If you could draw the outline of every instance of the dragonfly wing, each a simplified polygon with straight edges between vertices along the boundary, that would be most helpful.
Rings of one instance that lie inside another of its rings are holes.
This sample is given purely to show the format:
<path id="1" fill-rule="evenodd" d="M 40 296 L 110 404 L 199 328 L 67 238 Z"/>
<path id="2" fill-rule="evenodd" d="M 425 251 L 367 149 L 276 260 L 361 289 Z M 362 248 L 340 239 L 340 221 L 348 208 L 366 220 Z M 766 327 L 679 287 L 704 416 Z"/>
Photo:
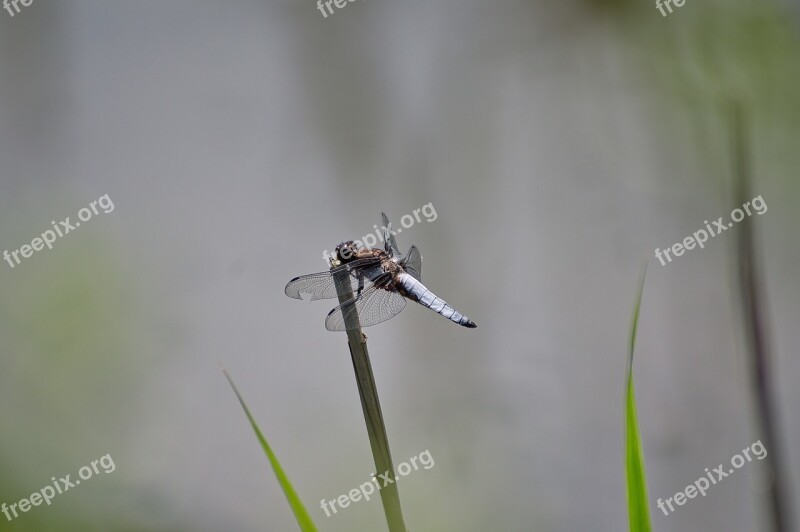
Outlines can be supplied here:
<path id="1" fill-rule="evenodd" d="M 412 245 L 407 254 L 401 262 L 401 264 L 406 271 L 413 277 L 421 282 L 421 276 L 422 256 L 416 246 Z"/>
<path id="2" fill-rule="evenodd" d="M 313 300 L 337 298 L 337 293 L 333 275 L 342 271 L 348 271 L 351 291 L 357 290 L 360 270 L 368 266 L 374 266 L 380 260 L 370 257 L 355 260 L 327 271 L 300 276 L 289 281 L 285 288 L 285 294 L 289 297 L 296 299 L 307 299 Z M 307 294 L 311 297 L 304 298 L 302 294 Z"/>
<path id="3" fill-rule="evenodd" d="M 309 295 L 311 300 L 327 299 L 336 297 L 337 293 L 333 277 L 329 271 L 295 277 L 285 286 L 285 294 L 289 297 L 297 299 L 308 299 L 310 298 L 303 295 Z"/>
<path id="4" fill-rule="evenodd" d="M 385 241 L 388 245 L 386 251 L 391 253 L 394 257 L 400 257 L 401 255 L 392 231 L 391 229 L 391 225 L 386 214 L 382 212 L 382 218 L 384 226 L 384 237 Z"/>
<path id="5" fill-rule="evenodd" d="M 326 318 L 326 329 L 330 331 L 345 331 L 347 322 L 353 313 L 357 313 L 361 327 L 368 327 L 386 321 L 401 312 L 406 305 L 406 299 L 398 293 L 385 290 L 373 285 L 363 291 L 361 295 L 354 298 L 333 309 Z"/>

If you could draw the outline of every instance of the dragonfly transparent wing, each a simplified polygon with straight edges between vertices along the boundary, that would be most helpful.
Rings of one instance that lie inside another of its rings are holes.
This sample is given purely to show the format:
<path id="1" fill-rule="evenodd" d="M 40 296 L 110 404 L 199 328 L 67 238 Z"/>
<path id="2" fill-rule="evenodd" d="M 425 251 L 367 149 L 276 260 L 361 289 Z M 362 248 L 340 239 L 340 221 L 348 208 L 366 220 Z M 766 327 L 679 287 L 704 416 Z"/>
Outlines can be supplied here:
<path id="1" fill-rule="evenodd" d="M 296 299 L 306 299 L 315 300 L 336 298 L 337 294 L 333 274 L 346 269 L 349 273 L 351 291 L 356 291 L 358 287 L 358 273 L 359 269 L 379 263 L 380 259 L 370 257 L 355 260 L 328 271 L 299 276 L 291 280 L 285 287 L 285 294 L 289 297 Z M 303 294 L 307 294 L 311 297 L 303 298 Z"/>
<path id="2" fill-rule="evenodd" d="M 361 295 L 350 300 L 332 310 L 326 318 L 326 329 L 330 331 L 346 331 L 346 322 L 355 311 L 358 315 L 361 327 L 368 327 L 385 321 L 399 314 L 406 305 L 406 299 L 398 293 L 385 290 L 373 285 L 363 291 Z"/>
<path id="3" fill-rule="evenodd" d="M 417 280 L 421 281 L 421 276 L 422 256 L 416 246 L 412 245 L 407 254 L 401 262 L 404 269 Z"/>
<path id="4" fill-rule="evenodd" d="M 387 247 L 386 251 L 391 253 L 390 254 L 395 257 L 400 257 L 401 255 L 395 239 L 392 233 L 391 229 L 391 225 L 386 214 L 382 212 L 382 218 L 384 226 L 384 236 Z"/>

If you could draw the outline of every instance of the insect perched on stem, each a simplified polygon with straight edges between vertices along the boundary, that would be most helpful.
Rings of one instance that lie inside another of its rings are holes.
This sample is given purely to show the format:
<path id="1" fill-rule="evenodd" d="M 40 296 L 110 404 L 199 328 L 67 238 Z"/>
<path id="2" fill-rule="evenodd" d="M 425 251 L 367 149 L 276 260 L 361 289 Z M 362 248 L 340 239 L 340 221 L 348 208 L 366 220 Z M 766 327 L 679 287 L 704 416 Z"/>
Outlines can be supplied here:
<path id="1" fill-rule="evenodd" d="M 335 298 L 337 293 L 334 277 L 346 274 L 353 296 L 330 312 L 326 319 L 326 328 L 331 331 L 343 331 L 347 329 L 348 314 L 356 313 L 363 328 L 391 319 L 404 309 L 408 298 L 458 324 L 470 328 L 475 328 L 476 324 L 429 290 L 421 281 L 421 268 L 422 258 L 418 249 L 412 245 L 407 254 L 402 257 L 391 230 L 391 226 L 386 215 L 382 213 L 384 225 L 385 243 L 384 249 L 359 249 L 353 241 L 341 242 L 336 248 L 331 270 L 297 277 L 291 280 L 285 287 L 285 295 L 297 299 L 304 299 L 303 294 L 309 294 L 311 300 Z"/>

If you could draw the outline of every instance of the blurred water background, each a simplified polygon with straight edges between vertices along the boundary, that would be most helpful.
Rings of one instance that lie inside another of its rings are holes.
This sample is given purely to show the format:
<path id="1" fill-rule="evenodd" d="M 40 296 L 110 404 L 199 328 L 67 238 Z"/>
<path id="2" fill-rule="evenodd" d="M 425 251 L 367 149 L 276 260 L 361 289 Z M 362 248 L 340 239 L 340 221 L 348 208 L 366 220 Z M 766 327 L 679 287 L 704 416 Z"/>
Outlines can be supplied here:
<path id="1" fill-rule="evenodd" d="M 430 450 L 436 467 L 412 473 L 398 485 L 410 531 L 618 531 L 627 529 L 623 451 L 623 392 L 628 326 L 641 261 L 651 260 L 638 335 L 637 394 L 651 500 L 672 495 L 758 438 L 734 277 L 734 228 L 663 267 L 651 256 L 734 209 L 730 144 L 724 105 L 729 97 L 743 100 L 749 116 L 755 195 L 762 194 L 769 212 L 752 218 L 764 271 L 780 426 L 795 508 L 800 500 L 800 396 L 798 247 L 800 134 L 798 6 L 790 3 L 691 0 L 666 18 L 649 1 L 364 1 L 323 18 L 312 1 L 35 2 L 13 18 L 0 11 L 0 248 L 14 250 L 106 193 L 116 210 L 98 216 L 13 268 L 0 262 L 0 502 L 12 503 L 109 452 L 117 471 L 97 477 L 0 527 L 4 530 L 296 530 L 291 512 L 218 366 L 229 369 L 322 531 L 384 530 L 380 502 L 360 502 L 327 519 L 318 505 L 366 481 L 373 466 L 344 335 L 323 330 L 329 303 L 304 304 L 284 297 L 283 285 L 296 275 L 325 269 L 321 251 L 371 231 L 384 210 L 395 220 L 431 202 L 438 219 L 414 225 L 397 237 L 403 252 L 413 243 L 423 251 L 425 284 L 479 324 L 464 330 L 418 306 L 366 332 L 395 461 Z M 668 517 L 652 508 L 657 531 L 765 531 L 762 464 L 756 461 Z"/>

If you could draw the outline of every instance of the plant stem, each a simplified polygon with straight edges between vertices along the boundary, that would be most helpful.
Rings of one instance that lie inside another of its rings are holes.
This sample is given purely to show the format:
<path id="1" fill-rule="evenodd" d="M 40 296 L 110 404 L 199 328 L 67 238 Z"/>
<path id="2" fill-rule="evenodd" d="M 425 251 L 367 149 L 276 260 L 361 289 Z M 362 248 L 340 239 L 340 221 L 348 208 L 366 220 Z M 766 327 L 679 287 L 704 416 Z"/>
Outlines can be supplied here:
<path id="1" fill-rule="evenodd" d="M 767 491 L 770 503 L 770 511 L 773 528 L 776 532 L 789 532 L 791 528 L 785 475 L 789 476 L 783 466 L 774 406 L 770 392 L 770 356 L 762 298 L 765 294 L 755 254 L 755 237 L 752 230 L 752 220 L 745 220 L 737 230 L 738 279 L 743 317 L 750 355 L 756 407 L 765 446 L 769 451 L 766 457 L 768 471 L 767 478 Z M 731 103 L 731 125 L 735 195 L 740 205 L 752 199 L 750 188 L 751 174 L 747 127 L 741 103 L 734 99 Z"/>
<path id="2" fill-rule="evenodd" d="M 387 474 L 392 483 L 384 486 L 381 478 L 377 476 L 382 503 L 390 532 L 407 532 L 404 524 L 398 491 L 395 482 L 396 478 L 390 453 L 389 444 L 367 348 L 366 336 L 363 334 L 357 312 L 344 313 L 349 346 L 364 416 L 377 473 L 376 475 Z M 347 271 L 334 275 L 340 305 L 353 297 Z"/>

